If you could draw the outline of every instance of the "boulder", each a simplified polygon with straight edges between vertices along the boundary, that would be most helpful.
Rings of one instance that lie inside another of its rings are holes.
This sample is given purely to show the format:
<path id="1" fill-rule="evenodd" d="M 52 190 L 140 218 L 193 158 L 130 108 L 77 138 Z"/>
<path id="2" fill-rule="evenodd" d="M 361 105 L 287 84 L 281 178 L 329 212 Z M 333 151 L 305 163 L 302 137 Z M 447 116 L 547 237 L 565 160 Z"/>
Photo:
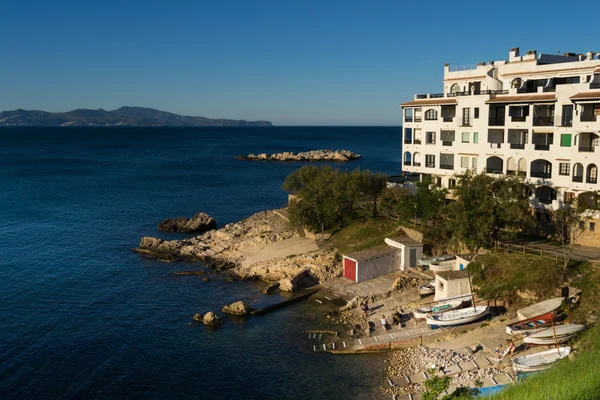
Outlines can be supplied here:
<path id="1" fill-rule="evenodd" d="M 203 318 L 202 314 L 198 313 L 197 313 L 193 315 L 193 320 L 199 322 L 203 322 Z"/>
<path id="2" fill-rule="evenodd" d="M 206 213 L 201 212 L 188 219 L 184 217 L 173 218 L 169 218 L 158 224 L 158 229 L 164 231 L 170 231 L 188 233 L 200 233 L 215 229 L 217 226 L 215 220 Z"/>
<path id="3" fill-rule="evenodd" d="M 235 315 L 246 315 L 250 313 L 252 309 L 242 301 L 238 301 L 226 306 L 222 307 L 222 312 L 225 313 Z"/>
<path id="4" fill-rule="evenodd" d="M 277 282 L 270 284 L 268 287 L 263 290 L 264 295 L 265 294 L 269 294 L 277 291 L 278 290 L 279 290 L 280 283 L 278 282 Z"/>
<path id="5" fill-rule="evenodd" d="M 279 281 L 279 291 L 290 292 L 296 290 L 300 288 L 300 283 L 306 275 L 306 268 L 301 270 L 290 278 L 285 278 Z"/>
<path id="6" fill-rule="evenodd" d="M 218 325 L 223 323 L 224 322 L 216 313 L 212 312 L 209 312 L 204 315 L 203 319 L 203 323 L 206 325 Z"/>

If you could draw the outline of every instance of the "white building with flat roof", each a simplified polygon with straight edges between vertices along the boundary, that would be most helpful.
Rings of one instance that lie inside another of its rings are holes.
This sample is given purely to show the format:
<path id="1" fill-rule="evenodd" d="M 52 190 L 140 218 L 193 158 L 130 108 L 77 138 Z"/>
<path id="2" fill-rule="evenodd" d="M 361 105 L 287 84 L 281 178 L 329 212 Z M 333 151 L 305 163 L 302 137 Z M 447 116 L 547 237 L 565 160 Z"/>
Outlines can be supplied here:
<path id="1" fill-rule="evenodd" d="M 592 201 L 599 187 L 598 180 L 598 168 L 600 161 L 600 53 L 550 55 L 538 54 L 534 49 L 521 56 L 518 48 L 512 48 L 508 60 L 481 62 L 475 67 L 459 68 L 444 65 L 443 93 L 415 95 L 413 100 L 401 104 L 403 111 L 403 170 L 433 176 L 437 184 L 451 188 L 456 184 L 454 175 L 469 170 L 478 173 L 520 175 L 532 185 L 532 203 L 535 208 L 554 209 L 578 196 L 583 196 Z M 595 235 L 597 219 L 590 222 L 589 232 L 598 246 L 599 237 Z"/>

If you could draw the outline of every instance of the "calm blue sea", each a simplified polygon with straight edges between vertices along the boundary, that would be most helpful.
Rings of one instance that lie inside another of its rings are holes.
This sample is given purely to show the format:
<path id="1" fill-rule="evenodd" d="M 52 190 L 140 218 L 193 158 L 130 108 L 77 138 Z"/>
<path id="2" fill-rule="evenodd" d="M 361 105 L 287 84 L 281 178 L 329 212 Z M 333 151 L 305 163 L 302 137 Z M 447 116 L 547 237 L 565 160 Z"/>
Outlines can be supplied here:
<path id="1" fill-rule="evenodd" d="M 237 299 L 253 300 L 262 286 L 257 282 L 227 282 L 215 274 L 207 284 L 197 276 L 174 276 L 172 272 L 199 268 L 191 263 L 157 263 L 130 251 L 142 236 L 159 235 L 156 223 L 169 216 L 189 216 L 202 210 L 214 216 L 220 225 L 239 220 L 261 210 L 282 206 L 288 197 L 280 187 L 286 175 L 303 164 L 235 161 L 235 154 L 345 148 L 363 154 L 362 160 L 337 166 L 351 169 L 358 167 L 397 175 L 401 170 L 400 128 L 278 127 L 260 128 L 1 128 L 0 136 L 0 399 L 75 398 L 323 399 L 379 399 L 385 365 L 381 356 L 336 356 L 313 352 L 304 330 L 314 327 L 314 307 L 304 302 L 265 316 L 242 320 L 228 319 L 219 330 L 189 324 L 194 313 L 216 310 Z"/>

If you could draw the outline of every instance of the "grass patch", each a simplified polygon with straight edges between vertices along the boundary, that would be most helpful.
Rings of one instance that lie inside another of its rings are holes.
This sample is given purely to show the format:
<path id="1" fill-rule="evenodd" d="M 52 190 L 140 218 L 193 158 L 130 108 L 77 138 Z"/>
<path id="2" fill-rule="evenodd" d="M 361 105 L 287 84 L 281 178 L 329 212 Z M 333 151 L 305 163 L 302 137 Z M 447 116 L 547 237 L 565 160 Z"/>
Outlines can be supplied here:
<path id="1" fill-rule="evenodd" d="M 586 319 L 591 313 L 596 314 L 600 308 L 600 297 L 597 296 L 600 292 L 600 268 L 592 264 L 587 262 L 577 266 L 577 272 L 583 275 L 579 278 L 575 278 L 570 285 L 576 288 L 582 290 L 581 298 L 578 306 L 572 310 L 572 315 L 574 320 L 580 322 L 585 322 Z"/>
<path id="2" fill-rule="evenodd" d="M 584 334 L 579 344 L 574 362 L 566 358 L 549 370 L 530 376 L 523 382 L 510 387 L 489 399 L 492 400 L 519 400 L 523 399 L 534 400 L 545 400 L 549 399 L 558 400 L 577 400 L 598 399 L 600 391 L 600 342 L 598 338 L 600 334 L 600 325 L 597 325 Z"/>
<path id="3" fill-rule="evenodd" d="M 396 221 L 384 218 L 373 218 L 371 219 L 355 221 L 348 226 L 334 233 L 326 243 L 329 246 L 338 248 L 342 254 L 366 249 L 384 244 L 384 238 L 397 235 L 400 224 Z"/>

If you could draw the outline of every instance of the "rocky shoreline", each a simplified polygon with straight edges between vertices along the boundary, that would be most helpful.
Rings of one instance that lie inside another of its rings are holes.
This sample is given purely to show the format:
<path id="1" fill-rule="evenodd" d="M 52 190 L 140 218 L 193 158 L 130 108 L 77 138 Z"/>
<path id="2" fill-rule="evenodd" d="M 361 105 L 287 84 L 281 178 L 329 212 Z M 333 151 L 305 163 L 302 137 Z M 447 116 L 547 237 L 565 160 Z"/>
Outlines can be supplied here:
<path id="1" fill-rule="evenodd" d="M 328 161 L 345 162 L 358 159 L 362 156 L 361 155 L 348 150 L 312 150 L 312 151 L 296 153 L 290 152 L 286 152 L 270 154 L 263 153 L 255 155 L 256 154 L 250 154 L 246 156 L 241 155 L 234 158 L 239 160 L 260 161 Z"/>

